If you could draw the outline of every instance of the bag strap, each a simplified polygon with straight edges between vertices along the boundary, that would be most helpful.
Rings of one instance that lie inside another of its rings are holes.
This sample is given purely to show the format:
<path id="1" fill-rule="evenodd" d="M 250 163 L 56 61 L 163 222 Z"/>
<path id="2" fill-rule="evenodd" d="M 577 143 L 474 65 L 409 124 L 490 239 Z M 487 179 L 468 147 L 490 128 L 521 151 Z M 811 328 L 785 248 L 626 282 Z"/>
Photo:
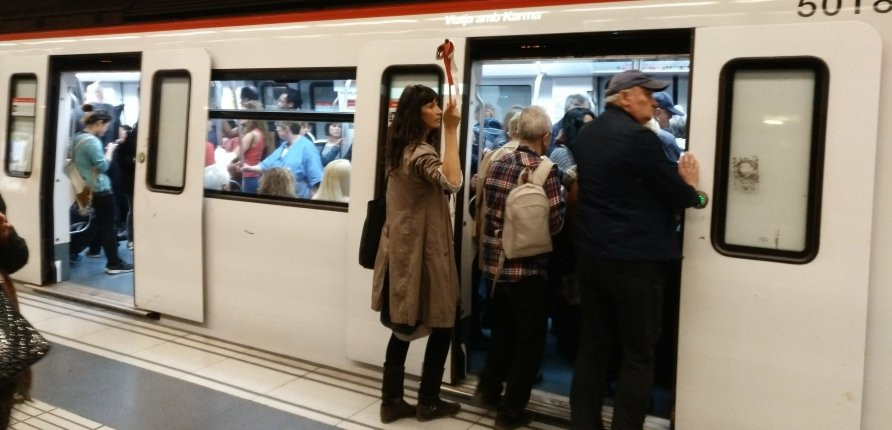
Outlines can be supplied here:
<path id="1" fill-rule="evenodd" d="M 533 183 L 536 185 L 543 186 L 549 175 L 552 167 L 555 163 L 553 162 L 545 156 L 543 156 L 537 168 L 533 171 L 529 182 Z"/>
<path id="2" fill-rule="evenodd" d="M 81 132 L 76 136 L 71 148 L 69 155 L 69 158 L 74 165 L 74 157 L 78 150 L 82 147 L 84 143 L 88 142 L 91 136 L 89 134 Z M 91 177 L 89 181 L 86 181 L 85 187 L 92 192 L 99 172 L 95 166 L 91 168 Z M 72 166 L 75 170 L 79 173 L 76 166 Z"/>
<path id="3" fill-rule="evenodd" d="M 82 132 L 76 135 L 74 142 L 71 147 L 69 155 L 69 158 L 73 160 L 76 153 L 80 148 L 83 144 L 89 141 L 90 135 Z"/>

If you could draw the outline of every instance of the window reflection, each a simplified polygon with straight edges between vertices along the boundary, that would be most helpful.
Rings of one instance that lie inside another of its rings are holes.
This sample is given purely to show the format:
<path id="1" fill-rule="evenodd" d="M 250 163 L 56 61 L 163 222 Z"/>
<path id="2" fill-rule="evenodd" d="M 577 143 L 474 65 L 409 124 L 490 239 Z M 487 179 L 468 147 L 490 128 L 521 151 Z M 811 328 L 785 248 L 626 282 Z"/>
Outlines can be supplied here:
<path id="1" fill-rule="evenodd" d="M 356 91 L 353 79 L 304 79 L 291 81 L 254 79 L 252 80 L 214 80 L 211 85 L 209 105 L 211 109 L 222 110 L 255 110 L 274 111 L 347 112 L 351 113 L 355 111 Z"/>

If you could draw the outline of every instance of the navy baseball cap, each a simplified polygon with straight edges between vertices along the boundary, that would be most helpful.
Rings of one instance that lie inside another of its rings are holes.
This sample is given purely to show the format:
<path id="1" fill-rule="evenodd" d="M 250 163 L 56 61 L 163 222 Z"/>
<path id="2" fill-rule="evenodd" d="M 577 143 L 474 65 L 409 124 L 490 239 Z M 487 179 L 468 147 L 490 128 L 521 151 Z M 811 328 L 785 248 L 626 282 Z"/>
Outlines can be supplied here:
<path id="1" fill-rule="evenodd" d="M 617 93 L 622 90 L 628 89 L 637 86 L 654 91 L 661 91 L 668 87 L 670 83 L 666 81 L 662 81 L 651 78 L 639 70 L 627 70 L 613 76 L 607 85 L 605 95 L 610 96 Z"/>
<path id="2" fill-rule="evenodd" d="M 684 116 L 685 114 L 674 106 L 674 102 L 669 94 L 661 91 L 662 92 L 656 92 L 652 94 L 653 97 L 657 102 L 660 109 L 667 111 L 675 115 Z"/>

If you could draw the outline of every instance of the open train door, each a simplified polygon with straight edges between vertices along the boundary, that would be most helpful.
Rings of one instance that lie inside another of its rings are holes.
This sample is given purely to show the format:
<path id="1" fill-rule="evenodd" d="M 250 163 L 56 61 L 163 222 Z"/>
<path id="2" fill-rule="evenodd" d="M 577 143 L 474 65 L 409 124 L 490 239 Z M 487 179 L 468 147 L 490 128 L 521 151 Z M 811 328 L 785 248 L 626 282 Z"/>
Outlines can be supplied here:
<path id="1" fill-rule="evenodd" d="M 437 47 L 443 43 L 443 39 L 370 42 L 361 51 L 357 73 L 357 97 L 365 101 L 358 104 L 355 118 L 357 131 L 353 159 L 366 161 L 353 163 L 351 199 L 348 215 L 348 286 L 347 291 L 348 313 L 346 343 L 347 358 L 379 366 L 383 363 L 390 330 L 381 325 L 378 313 L 370 309 L 373 270 L 363 269 L 358 263 L 357 258 L 363 224 L 366 214 L 366 202 L 374 198 L 377 192 L 383 192 L 383 162 L 384 132 L 388 124 L 388 114 L 395 111 L 396 103 L 404 87 L 410 84 L 423 84 L 439 90 L 445 103 L 447 90 L 443 86 L 445 73 L 442 60 L 436 60 Z M 420 375 L 423 348 L 411 348 L 406 371 Z M 465 45 L 465 39 L 449 39 L 453 42 L 456 54 L 453 61 L 457 70 L 462 71 Z M 447 378 L 451 378 L 451 369 L 447 366 Z M 456 99 L 460 97 L 457 90 L 453 89 Z"/>
<path id="2" fill-rule="evenodd" d="M 180 49 L 172 50 L 146 51 L 142 53 L 141 104 L 138 132 L 135 188 L 134 193 L 135 279 L 134 294 L 136 307 L 199 322 L 204 320 L 203 251 L 202 235 L 203 175 L 207 122 L 207 108 L 210 73 L 210 58 L 203 49 Z"/>
<path id="3" fill-rule="evenodd" d="M 714 194 L 710 209 L 686 211 L 681 292 L 676 417 L 676 429 L 758 428 L 765 429 L 861 429 L 875 160 L 877 141 L 877 116 L 862 112 L 877 112 L 882 54 L 880 38 L 871 27 L 853 21 L 776 26 L 719 27 L 696 29 L 689 143 L 701 162 L 701 188 Z"/>
<path id="4" fill-rule="evenodd" d="M 14 275 L 14 279 L 39 285 L 46 281 L 56 281 L 45 276 L 54 272 L 51 268 L 42 266 L 46 250 L 41 246 L 43 234 L 52 234 L 52 230 L 43 229 L 44 224 L 42 214 L 52 213 L 53 207 L 49 203 L 44 207 L 42 185 L 48 181 L 52 185 L 54 174 L 44 174 L 43 134 L 46 117 L 46 93 L 48 74 L 48 56 L 7 56 L 0 59 L 0 115 L 6 127 L 0 131 L 0 148 L 2 152 L 3 168 L 0 172 L 0 191 L 7 207 L 7 218 L 16 228 L 18 234 L 28 242 L 30 257 L 28 263 Z M 54 175 L 62 176 L 61 170 Z"/>

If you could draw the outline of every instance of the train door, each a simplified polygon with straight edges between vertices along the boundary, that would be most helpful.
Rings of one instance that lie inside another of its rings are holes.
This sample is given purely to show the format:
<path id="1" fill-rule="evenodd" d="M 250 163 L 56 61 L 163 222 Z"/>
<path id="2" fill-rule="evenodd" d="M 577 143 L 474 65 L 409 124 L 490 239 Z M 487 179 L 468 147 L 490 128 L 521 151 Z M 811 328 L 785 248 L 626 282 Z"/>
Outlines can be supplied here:
<path id="1" fill-rule="evenodd" d="M 47 101 L 47 56 L 23 56 L 19 57 L 4 57 L 0 63 L 0 117 L 6 119 L 6 129 L 0 132 L 0 147 L 4 153 L 3 168 L 0 172 L 0 191 L 7 207 L 7 220 L 16 227 L 17 233 L 28 241 L 30 256 L 28 263 L 13 276 L 18 280 L 39 285 L 49 276 L 41 263 L 47 250 L 40 245 L 40 238 L 47 234 L 44 228 L 41 193 L 45 169 L 43 161 L 43 127 L 46 116 L 45 106 Z"/>
<path id="2" fill-rule="evenodd" d="M 203 177 L 207 132 L 207 108 L 210 78 L 210 59 L 206 51 L 199 49 L 144 51 L 142 55 L 141 82 L 142 95 L 137 143 L 134 200 L 134 233 L 138 247 L 135 253 L 135 303 L 137 307 L 193 321 L 204 321 L 203 248 L 202 237 Z"/>
<path id="3" fill-rule="evenodd" d="M 390 332 L 378 322 L 378 314 L 370 310 L 372 271 L 361 267 L 355 261 L 366 211 L 366 202 L 383 191 L 383 164 L 384 132 L 388 124 L 389 113 L 394 111 L 403 87 L 410 84 L 423 84 L 439 90 L 445 101 L 447 89 L 442 86 L 444 73 L 441 61 L 436 60 L 435 54 L 443 39 L 371 42 L 363 48 L 358 62 L 357 79 L 357 97 L 367 101 L 358 104 L 355 118 L 357 130 L 352 177 L 364 179 L 353 181 L 351 187 L 351 202 L 349 216 L 348 250 L 354 253 L 348 268 L 347 300 L 348 304 L 347 339 L 347 358 L 378 366 L 382 365 Z M 423 349 L 411 348 L 406 371 L 420 375 Z M 464 40 L 452 40 L 457 54 L 454 59 L 457 69 L 462 71 Z M 452 92 L 458 100 L 461 85 L 457 83 Z M 452 377 L 451 369 L 447 369 L 447 379 Z"/>
<path id="4" fill-rule="evenodd" d="M 64 167 L 73 137 L 84 129 L 81 119 L 84 115 L 83 105 L 88 102 L 96 112 L 103 111 L 110 117 L 108 129 L 97 137 L 105 149 L 124 146 L 120 130 L 128 128 L 135 123 L 139 112 L 139 54 L 113 54 L 109 55 L 52 56 L 49 63 L 51 100 L 47 114 L 48 122 L 46 129 L 45 154 L 54 176 L 45 194 L 53 197 L 43 204 L 51 211 L 53 222 L 45 239 L 53 252 L 42 261 L 52 275 L 43 281 L 54 284 L 52 291 L 65 295 L 97 297 L 97 301 L 107 301 L 117 305 L 132 306 L 133 286 L 132 272 L 111 276 L 106 273 L 107 256 L 99 235 L 99 226 L 95 212 L 82 214 L 76 208 L 70 183 Z M 115 237 L 116 253 L 125 261 L 132 262 L 132 252 L 128 245 L 130 238 L 127 227 L 129 216 L 132 212 L 129 198 L 132 180 L 126 180 L 124 149 L 120 151 L 108 151 L 106 178 L 96 178 L 94 184 L 104 188 L 96 193 L 107 194 L 113 202 L 110 206 L 118 222 L 107 226 Z"/>
<path id="5" fill-rule="evenodd" d="M 469 115 L 466 136 L 466 162 L 469 167 L 466 178 L 472 178 L 485 154 L 505 144 L 508 139 L 506 132 L 514 112 L 526 106 L 536 105 L 546 109 L 554 125 L 553 137 L 557 146 L 569 145 L 559 125 L 568 109 L 582 108 L 569 113 L 585 121 L 586 108 L 597 117 L 604 109 L 603 92 L 607 82 L 617 72 L 629 69 L 640 69 L 672 84 L 666 90 L 676 104 L 687 107 L 691 41 L 691 33 L 688 29 L 632 32 L 572 34 L 495 38 L 469 41 Z M 573 278 L 573 253 L 560 252 L 551 255 L 552 260 L 567 259 L 550 266 L 551 308 L 545 355 L 529 406 L 543 413 L 566 417 L 569 413 L 569 394 L 573 371 L 572 367 L 578 345 L 579 308 L 574 303 L 571 285 Z M 465 348 L 468 352 L 467 375 L 477 375 L 482 370 L 489 345 L 491 321 L 488 302 L 490 296 L 489 283 L 481 279 L 473 246 L 467 246 L 462 254 L 463 305 L 468 311 L 462 329 Z M 658 351 L 658 366 L 650 415 L 662 425 L 668 425 L 673 400 L 675 360 L 675 329 L 677 317 L 678 271 L 667 279 L 663 332 Z M 462 242 L 470 244 L 474 221 L 469 210 L 470 192 L 464 202 L 465 219 Z M 555 242 L 572 241 L 574 226 L 565 223 L 566 231 Z M 473 389 L 473 376 L 465 388 Z M 679 138 L 676 143 L 683 147 L 685 139 Z"/>
<path id="6" fill-rule="evenodd" d="M 756 427 L 770 429 L 861 429 L 869 274 L 879 87 L 882 55 L 880 38 L 870 26 L 849 22 L 775 26 L 720 27 L 696 29 L 690 139 L 701 163 L 701 188 L 714 192 L 711 210 L 688 211 L 685 227 L 678 361 L 677 426 L 684 429 Z"/>

